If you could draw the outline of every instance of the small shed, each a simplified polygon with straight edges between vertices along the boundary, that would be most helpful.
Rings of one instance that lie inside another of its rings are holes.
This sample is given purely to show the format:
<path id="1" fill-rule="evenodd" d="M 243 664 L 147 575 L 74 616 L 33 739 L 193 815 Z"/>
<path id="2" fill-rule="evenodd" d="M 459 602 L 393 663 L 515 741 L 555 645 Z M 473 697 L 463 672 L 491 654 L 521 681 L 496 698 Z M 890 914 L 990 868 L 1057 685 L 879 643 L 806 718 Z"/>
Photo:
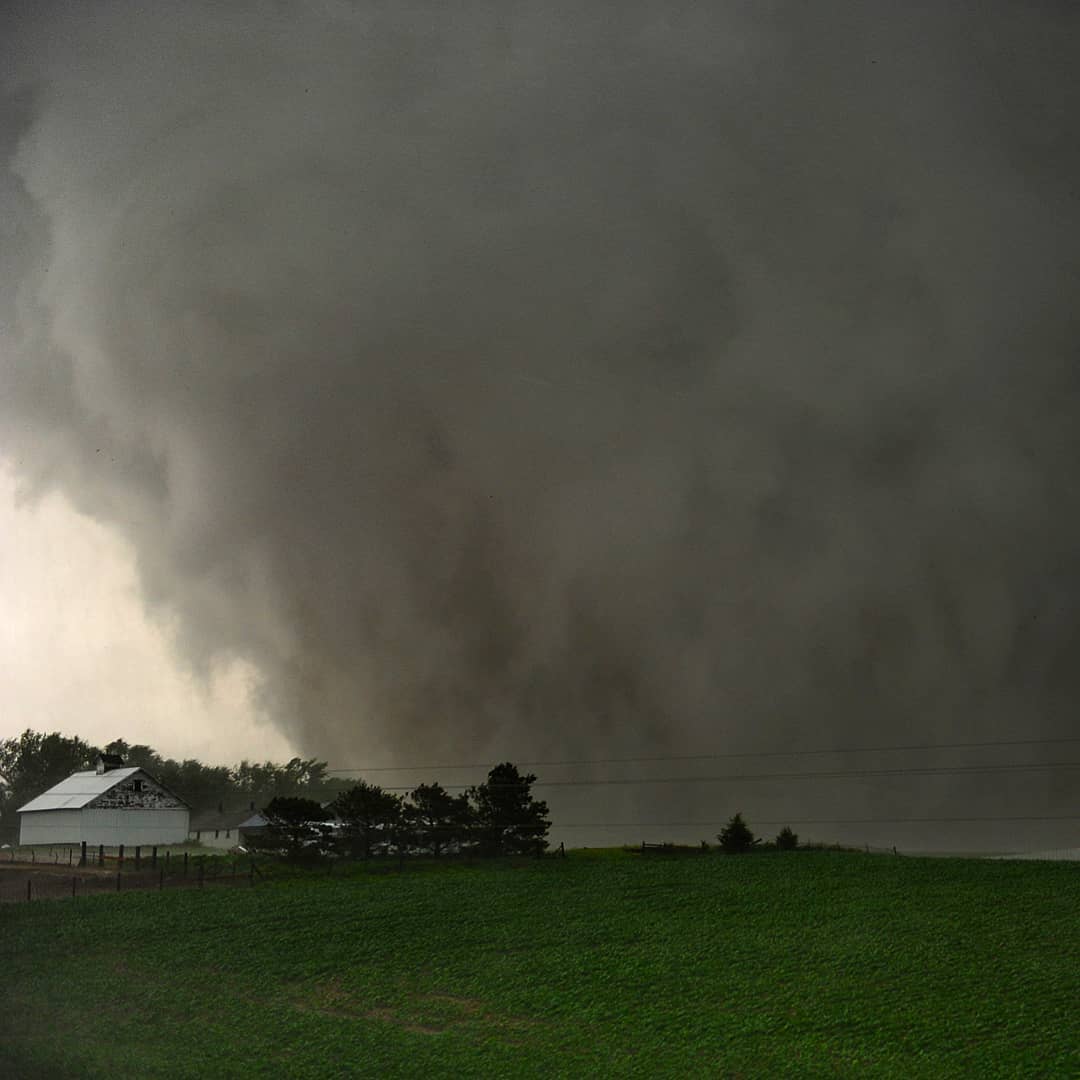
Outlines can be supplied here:
<path id="1" fill-rule="evenodd" d="M 187 838 L 190 812 L 186 803 L 166 789 L 142 768 L 124 766 L 123 761 L 114 755 L 100 755 L 95 770 L 75 773 L 18 809 L 21 845 L 61 845 L 85 843 L 110 847 L 181 843 Z"/>

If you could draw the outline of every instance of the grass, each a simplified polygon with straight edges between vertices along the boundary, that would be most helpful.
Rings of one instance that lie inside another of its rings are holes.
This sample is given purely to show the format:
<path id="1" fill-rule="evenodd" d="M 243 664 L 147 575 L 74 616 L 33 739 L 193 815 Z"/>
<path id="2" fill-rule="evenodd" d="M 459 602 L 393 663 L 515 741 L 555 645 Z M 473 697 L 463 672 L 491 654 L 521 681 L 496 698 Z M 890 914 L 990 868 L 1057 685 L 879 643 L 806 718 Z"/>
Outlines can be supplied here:
<path id="1" fill-rule="evenodd" d="M 134 1066 L 144 1077 L 492 1077 L 721 1076 L 1075 1077 L 1080 1075 L 1080 864 L 905 858 L 820 851 L 651 858 L 619 852 L 575 852 L 563 859 L 374 873 L 359 867 L 339 876 L 297 875 L 251 889 L 133 893 L 0 909 L 0 1073 L 6 1077 L 104 1077 Z"/>

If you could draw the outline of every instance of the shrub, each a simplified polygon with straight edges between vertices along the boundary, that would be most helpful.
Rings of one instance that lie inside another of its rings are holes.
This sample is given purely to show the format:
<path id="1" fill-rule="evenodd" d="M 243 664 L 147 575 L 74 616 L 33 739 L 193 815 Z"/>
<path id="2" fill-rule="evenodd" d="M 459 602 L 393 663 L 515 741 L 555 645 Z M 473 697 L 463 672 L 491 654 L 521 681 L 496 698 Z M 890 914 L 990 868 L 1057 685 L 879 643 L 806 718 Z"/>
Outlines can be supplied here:
<path id="1" fill-rule="evenodd" d="M 795 850 L 798 844 L 798 836 L 793 832 L 789 826 L 785 826 L 779 833 L 776 838 L 775 845 L 778 850 Z"/>

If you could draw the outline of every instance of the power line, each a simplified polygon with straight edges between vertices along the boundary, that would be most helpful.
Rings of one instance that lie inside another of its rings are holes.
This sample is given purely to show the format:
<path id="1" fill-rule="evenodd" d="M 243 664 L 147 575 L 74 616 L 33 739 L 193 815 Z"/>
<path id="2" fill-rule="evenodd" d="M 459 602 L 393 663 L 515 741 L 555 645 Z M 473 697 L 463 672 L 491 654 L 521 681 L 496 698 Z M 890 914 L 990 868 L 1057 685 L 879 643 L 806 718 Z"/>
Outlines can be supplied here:
<path id="1" fill-rule="evenodd" d="M 944 823 L 978 823 L 1080 821 L 1079 815 L 992 816 L 972 817 L 923 817 L 836 819 L 761 819 L 754 817 L 753 825 L 825 825 Z M 550 826 L 553 831 L 562 828 L 662 828 L 693 827 L 712 828 L 726 825 L 728 821 L 608 822 L 555 822 Z M 447 824 L 431 823 L 420 826 L 423 831 L 434 831 L 483 832 L 488 827 L 477 824 Z"/>
<path id="2" fill-rule="evenodd" d="M 534 780 L 531 787 L 621 786 L 639 784 L 670 784 L 859 778 L 885 776 L 922 776 L 979 774 L 1080 768 L 1080 761 L 1063 762 L 993 763 L 973 765 L 906 767 L 769 773 L 554 780 Z M 1019 745 L 1040 745 L 1059 742 L 1080 742 L 1080 738 L 1065 737 L 1058 739 L 1039 739 L 987 742 L 804 751 L 791 752 L 791 757 L 815 754 Z M 612 759 L 554 762 L 520 762 L 521 765 L 572 765 L 668 761 L 708 760 L 726 757 L 766 757 L 789 756 L 786 752 L 742 753 L 671 757 Z M 477 768 L 485 766 L 409 766 L 363 769 L 333 769 L 325 772 L 401 771 L 446 768 Z M 412 792 L 418 785 L 383 786 L 387 792 Z M 468 790 L 473 784 L 445 784 L 443 790 Z M 523 784 L 501 784 L 488 782 L 488 788 L 521 788 Z M 251 794 L 240 792 L 246 799 Z"/>
<path id="3" fill-rule="evenodd" d="M 1079 821 L 1080 815 L 1059 815 L 1055 816 L 962 817 L 878 818 L 843 819 L 754 819 L 754 825 L 807 825 L 894 824 L 929 823 L 967 823 L 984 822 L 989 823 L 1016 822 Z M 553 823 L 552 828 L 653 828 L 696 827 L 711 828 L 726 825 L 726 821 L 677 821 L 673 822 L 631 822 L 609 823 L 582 822 L 570 823 Z"/>
<path id="4" fill-rule="evenodd" d="M 1042 745 L 1060 743 L 1080 743 L 1080 736 L 1068 737 L 925 744 L 849 747 L 783 751 L 756 751 L 711 753 L 703 754 L 564 760 L 540 760 L 515 762 L 522 767 L 543 767 L 668 762 L 738 758 L 798 757 L 850 753 L 895 752 Z M 395 766 L 368 766 L 326 769 L 326 773 L 417 771 L 490 768 L 492 762 Z"/>
<path id="5" fill-rule="evenodd" d="M 760 780 L 845 780 L 869 777 L 939 777 L 945 775 L 1034 771 L 1053 769 L 1080 769 L 1080 761 L 1011 761 L 1004 764 L 930 766 L 909 766 L 890 769 L 838 769 L 814 772 L 735 772 L 717 775 L 701 775 L 686 777 L 621 777 L 596 780 L 535 780 L 529 787 L 581 787 L 618 786 L 631 784 L 743 783 Z M 385 792 L 414 792 L 418 784 L 401 784 L 381 788 Z M 466 791 L 474 784 L 441 784 L 445 791 Z M 493 788 L 514 788 L 527 786 L 523 784 L 501 784 L 488 782 L 485 786 Z M 248 793 L 220 792 L 228 797 L 251 797 Z"/>
<path id="6" fill-rule="evenodd" d="M 1041 770 L 1061 768 L 1080 768 L 1080 761 L 1068 762 L 1014 763 L 942 767 L 921 767 L 835 771 L 743 774 L 632 778 L 616 778 L 534 781 L 532 787 L 610 786 L 640 784 L 675 784 L 711 782 L 740 782 L 766 780 L 841 779 L 859 777 L 914 775 L 926 776 L 1008 772 L 1014 770 Z M 463 784 L 444 785 L 445 790 L 464 790 L 474 786 Z M 415 786 L 395 786 L 382 789 L 388 791 L 413 791 Z M 518 788 L 525 785 L 489 783 L 490 788 Z"/>

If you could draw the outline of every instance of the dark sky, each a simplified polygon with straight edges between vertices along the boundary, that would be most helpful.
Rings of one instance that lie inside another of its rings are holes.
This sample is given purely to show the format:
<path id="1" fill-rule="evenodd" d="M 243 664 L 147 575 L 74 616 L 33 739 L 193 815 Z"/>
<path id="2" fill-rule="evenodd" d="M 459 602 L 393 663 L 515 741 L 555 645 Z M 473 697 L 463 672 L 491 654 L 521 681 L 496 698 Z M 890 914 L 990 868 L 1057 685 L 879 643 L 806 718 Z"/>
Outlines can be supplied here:
<path id="1" fill-rule="evenodd" d="M 0 18 L 0 275 L 0 452 L 37 493 L 57 490 L 134 544 L 145 602 L 176 620 L 180 656 L 201 671 L 221 656 L 248 660 L 260 674 L 259 705 L 302 752 L 344 763 L 598 757 L 1079 735 L 1080 205 L 1080 8 L 1070 3 L 184 3 L 110 3 L 7 3 Z M 710 819 L 752 806 L 758 815 L 1059 814 L 1076 809 L 1076 770 L 1050 774 L 764 786 L 584 790 L 565 820 Z M 1030 755 L 1070 760 L 1067 747 Z"/>

